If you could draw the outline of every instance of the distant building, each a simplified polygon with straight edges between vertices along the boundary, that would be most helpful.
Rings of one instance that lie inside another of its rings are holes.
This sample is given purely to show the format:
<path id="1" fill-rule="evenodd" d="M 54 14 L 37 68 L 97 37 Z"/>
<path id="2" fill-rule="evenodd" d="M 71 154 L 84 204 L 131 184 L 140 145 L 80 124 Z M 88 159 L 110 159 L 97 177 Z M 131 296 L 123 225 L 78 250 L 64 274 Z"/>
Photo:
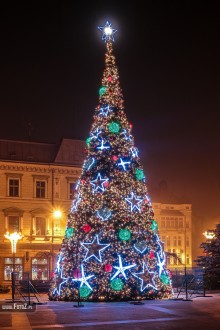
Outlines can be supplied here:
<path id="1" fill-rule="evenodd" d="M 191 204 L 158 203 L 153 203 L 154 217 L 158 224 L 159 234 L 160 238 L 164 244 L 164 249 L 167 254 L 167 265 L 170 270 L 181 269 L 186 266 L 186 267 L 191 268 L 193 263 L 192 256 L 192 209 Z"/>

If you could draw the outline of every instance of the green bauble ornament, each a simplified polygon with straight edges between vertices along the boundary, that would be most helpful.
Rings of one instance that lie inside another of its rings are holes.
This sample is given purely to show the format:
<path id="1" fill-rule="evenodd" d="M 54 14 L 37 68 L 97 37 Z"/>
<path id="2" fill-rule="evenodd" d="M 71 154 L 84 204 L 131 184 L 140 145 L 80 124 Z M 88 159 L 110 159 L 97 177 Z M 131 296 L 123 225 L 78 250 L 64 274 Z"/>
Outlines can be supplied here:
<path id="1" fill-rule="evenodd" d="M 108 126 L 108 128 L 110 132 L 116 134 L 114 133 L 118 133 L 120 129 L 120 125 L 116 122 L 111 122 Z"/>
<path id="2" fill-rule="evenodd" d="M 164 274 L 161 274 L 160 278 L 162 282 L 166 285 L 169 285 L 170 284 L 170 280 L 168 276 Z"/>
<path id="3" fill-rule="evenodd" d="M 99 94 L 101 97 L 104 93 L 105 95 L 106 90 L 106 86 L 102 86 L 99 90 Z"/>
<path id="4" fill-rule="evenodd" d="M 122 289 L 124 285 L 122 280 L 118 278 L 116 278 L 112 280 L 110 285 L 113 290 L 118 291 L 122 290 Z"/>
<path id="5" fill-rule="evenodd" d="M 121 229 L 119 232 L 119 238 L 122 240 L 126 241 L 130 239 L 131 237 L 131 232 L 127 229 Z"/>
<path id="6" fill-rule="evenodd" d="M 86 144 L 88 148 L 89 147 L 91 140 L 91 138 L 89 136 L 86 140 Z"/>
<path id="7" fill-rule="evenodd" d="M 157 230 L 158 228 L 158 224 L 157 223 L 153 218 L 152 220 L 151 229 L 153 230 Z"/>
<path id="8" fill-rule="evenodd" d="M 68 238 L 72 237 L 72 236 L 74 232 L 74 228 L 70 227 L 66 229 L 66 237 Z"/>
<path id="9" fill-rule="evenodd" d="M 138 169 L 135 171 L 135 175 L 137 180 L 141 180 L 145 178 L 144 171 L 142 169 Z"/>
<path id="10" fill-rule="evenodd" d="M 84 286 L 80 287 L 80 291 L 79 289 L 80 293 L 80 297 L 84 298 L 90 295 L 91 291 L 87 286 L 83 285 Z"/>

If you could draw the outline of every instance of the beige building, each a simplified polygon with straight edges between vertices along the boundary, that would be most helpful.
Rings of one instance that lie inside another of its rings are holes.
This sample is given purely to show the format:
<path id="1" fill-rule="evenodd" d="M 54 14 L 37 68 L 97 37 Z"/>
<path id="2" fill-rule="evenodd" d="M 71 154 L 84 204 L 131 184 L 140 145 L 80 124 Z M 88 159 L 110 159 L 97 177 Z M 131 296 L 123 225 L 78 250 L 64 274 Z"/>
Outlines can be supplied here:
<path id="1" fill-rule="evenodd" d="M 167 265 L 170 270 L 181 269 L 186 266 L 188 268 L 192 268 L 192 209 L 191 204 L 179 204 L 153 203 L 153 208 L 156 220 L 158 224 L 160 238 L 164 244 L 164 249 L 167 253 Z"/>
<path id="2" fill-rule="evenodd" d="M 22 272 L 30 272 L 31 279 L 49 280 L 55 260 L 55 253 L 58 252 L 65 230 L 67 216 L 73 196 L 73 192 L 75 184 L 81 172 L 82 164 L 85 157 L 84 151 L 85 145 L 84 141 L 65 139 L 62 140 L 59 146 L 52 144 L 4 140 L 0 140 L 0 252 L 0 283 L 6 283 L 10 280 L 13 267 L 21 276 Z M 13 245 L 8 238 L 4 236 L 7 231 L 10 234 L 14 232 L 21 232 L 23 236 L 17 243 Z M 16 252 L 11 249 L 16 247 Z M 55 213 L 58 209 L 61 213 Z"/>
<path id="3" fill-rule="evenodd" d="M 75 185 L 81 173 L 82 164 L 85 157 L 85 145 L 84 141 L 68 139 L 62 139 L 59 146 L 54 144 L 18 141 L 0 140 L 0 261 L 0 283 L 6 284 L 10 281 L 12 268 L 21 276 L 23 272 L 29 272 L 31 280 L 48 280 L 51 276 L 56 260 L 56 254 L 59 250 L 65 232 L 67 216 L 71 205 Z M 183 267 L 186 261 L 187 268 L 192 266 L 192 253 L 191 248 L 192 244 L 191 233 L 191 204 L 171 204 L 153 203 L 155 218 L 158 222 L 160 239 L 164 242 L 165 251 L 169 252 L 167 259 L 169 268 Z M 12 245 L 11 241 L 4 236 L 7 232 L 11 234 L 15 232 L 21 232 L 22 238 L 18 240 L 17 244 Z M 177 254 L 179 260 L 171 255 Z M 16 251 L 11 249 L 16 247 Z"/>

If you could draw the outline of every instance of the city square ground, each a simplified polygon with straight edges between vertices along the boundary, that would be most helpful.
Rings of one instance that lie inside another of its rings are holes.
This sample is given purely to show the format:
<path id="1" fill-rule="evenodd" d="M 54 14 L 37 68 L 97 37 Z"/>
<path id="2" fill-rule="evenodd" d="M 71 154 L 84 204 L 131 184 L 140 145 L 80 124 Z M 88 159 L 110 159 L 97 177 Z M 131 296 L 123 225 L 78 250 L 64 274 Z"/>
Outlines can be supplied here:
<path id="1" fill-rule="evenodd" d="M 220 292 L 210 292 L 202 296 L 192 296 L 189 300 L 183 299 L 155 300 L 148 300 L 143 302 L 143 304 L 136 304 L 128 302 L 113 302 L 109 303 L 105 302 L 97 303 L 87 302 L 83 303 L 83 307 L 77 307 L 81 304 L 73 302 L 61 302 L 49 301 L 46 294 L 41 295 L 43 304 L 36 304 L 36 311 L 31 311 L 14 312 L 7 311 L 5 312 L 1 310 L 0 315 L 0 329 L 6 330 L 10 330 L 14 329 L 19 330 L 41 330 L 62 329 L 67 330 L 71 329 L 88 330 L 107 330 L 111 329 L 118 330 L 141 330 L 146 329 L 151 330 L 161 330 L 165 329 L 170 330 L 206 330 L 220 330 Z M 0 294 L 0 304 L 6 304 L 10 303 L 10 294 Z"/>

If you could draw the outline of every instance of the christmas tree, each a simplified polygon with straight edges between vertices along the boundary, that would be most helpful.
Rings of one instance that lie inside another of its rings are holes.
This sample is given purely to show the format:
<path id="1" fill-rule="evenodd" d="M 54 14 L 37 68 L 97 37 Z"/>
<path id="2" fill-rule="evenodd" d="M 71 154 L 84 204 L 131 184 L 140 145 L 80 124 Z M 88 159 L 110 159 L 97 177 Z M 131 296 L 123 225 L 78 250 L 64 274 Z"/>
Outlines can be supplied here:
<path id="1" fill-rule="evenodd" d="M 111 23 L 107 22 L 104 27 L 99 27 L 106 45 L 105 64 L 101 87 L 99 91 L 99 103 L 95 110 L 94 119 L 89 136 L 86 141 L 86 154 L 81 175 L 77 183 L 73 202 L 69 213 L 65 235 L 58 257 L 54 277 L 49 294 L 50 300 L 75 300 L 80 299 L 86 301 L 114 301 L 163 298 L 169 298 L 172 293 L 171 282 L 169 272 L 166 268 L 165 254 L 163 250 L 163 243 L 160 241 L 157 222 L 155 221 L 151 201 L 148 194 L 143 167 L 140 161 L 138 150 L 135 146 L 131 130 L 132 126 L 128 121 L 124 111 L 122 91 L 119 84 L 119 76 L 113 53 L 113 43 L 116 30 L 112 28 Z"/>
<path id="2" fill-rule="evenodd" d="M 206 288 L 209 289 L 220 289 L 220 281 L 219 283 L 220 275 L 220 224 L 219 222 L 214 230 L 209 230 L 206 234 L 207 239 L 205 243 L 204 241 L 200 246 L 203 250 L 203 255 L 198 257 L 196 261 L 198 266 L 203 269 L 204 275 L 204 283 Z"/>

